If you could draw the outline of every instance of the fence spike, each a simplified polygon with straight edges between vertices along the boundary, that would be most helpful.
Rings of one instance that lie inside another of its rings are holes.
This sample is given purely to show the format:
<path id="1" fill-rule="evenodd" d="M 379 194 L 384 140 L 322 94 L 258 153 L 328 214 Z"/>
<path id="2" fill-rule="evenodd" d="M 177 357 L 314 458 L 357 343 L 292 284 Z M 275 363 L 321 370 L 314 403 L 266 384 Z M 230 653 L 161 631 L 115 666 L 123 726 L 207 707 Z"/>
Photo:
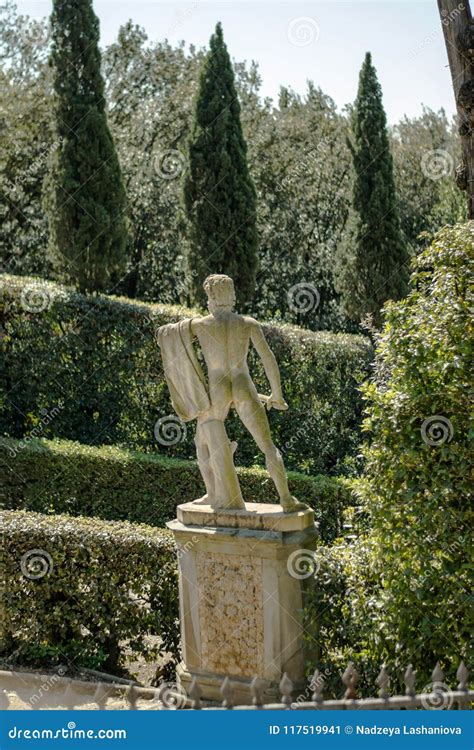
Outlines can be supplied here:
<path id="1" fill-rule="evenodd" d="M 137 706 L 138 692 L 136 686 L 133 684 L 127 688 L 126 693 L 126 698 L 128 705 L 129 710 L 137 710 Z"/>
<path id="2" fill-rule="evenodd" d="M 380 687 L 379 693 L 379 697 L 385 700 L 389 697 L 388 689 L 390 682 L 390 678 L 387 672 L 385 663 L 381 668 L 380 672 L 376 680 L 376 684 Z"/>
<path id="3" fill-rule="evenodd" d="M 6 710 L 10 704 L 10 702 L 7 694 L 5 690 L 0 690 L 0 710 Z"/>
<path id="4" fill-rule="evenodd" d="M 342 681 L 347 688 L 344 697 L 347 699 L 352 699 L 352 700 L 357 698 L 356 687 L 358 680 L 358 674 L 356 670 L 352 661 L 350 661 L 347 666 L 342 676 Z"/>
<path id="5" fill-rule="evenodd" d="M 404 679 L 406 687 L 405 694 L 408 696 L 414 696 L 416 693 L 415 686 L 415 682 L 416 676 L 412 664 L 409 664 L 405 672 Z"/>
<path id="6" fill-rule="evenodd" d="M 444 674 L 440 666 L 439 662 L 436 662 L 435 668 L 433 669 L 432 676 L 432 680 L 434 684 L 437 683 L 443 683 L 444 679 Z"/>
<path id="7" fill-rule="evenodd" d="M 456 674 L 459 683 L 457 687 L 459 691 L 468 691 L 468 685 L 467 683 L 469 675 L 469 671 L 465 665 L 463 660 L 461 661 Z"/>
<path id="8" fill-rule="evenodd" d="M 312 691 L 312 700 L 315 702 L 321 702 L 323 699 L 323 692 L 325 680 L 323 674 L 316 669 L 310 681 L 310 687 Z"/>
<path id="9" fill-rule="evenodd" d="M 189 695 L 191 698 L 191 708 L 196 709 L 201 709 L 201 690 L 197 681 L 196 677 L 193 677 L 189 690 Z"/>
<path id="10" fill-rule="evenodd" d="M 228 676 L 226 676 L 222 683 L 220 690 L 220 692 L 223 698 L 222 706 L 229 709 L 233 708 L 233 689 L 230 680 Z"/>
<path id="11" fill-rule="evenodd" d="M 263 695 L 263 682 L 257 677 L 253 677 L 250 687 L 252 696 L 252 705 L 257 706 L 262 706 L 264 702 Z"/>
<path id="12" fill-rule="evenodd" d="M 280 691 L 282 700 L 282 703 L 288 707 L 292 704 L 292 699 L 293 683 L 290 679 L 285 672 L 282 677 L 279 686 Z"/>
<path id="13" fill-rule="evenodd" d="M 106 706 L 109 695 L 108 689 L 103 682 L 99 682 L 96 690 L 94 694 L 94 700 L 98 705 L 100 710 L 106 710 Z"/>

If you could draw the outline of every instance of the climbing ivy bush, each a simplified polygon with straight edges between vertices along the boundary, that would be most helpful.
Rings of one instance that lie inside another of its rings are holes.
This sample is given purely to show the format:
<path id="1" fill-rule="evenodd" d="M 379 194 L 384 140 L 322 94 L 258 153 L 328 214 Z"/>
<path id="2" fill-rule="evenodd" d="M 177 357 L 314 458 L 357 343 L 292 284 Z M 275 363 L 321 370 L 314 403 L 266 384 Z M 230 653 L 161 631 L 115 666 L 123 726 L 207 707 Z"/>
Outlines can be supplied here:
<path id="1" fill-rule="evenodd" d="M 467 663 L 473 658 L 470 649 L 472 629 L 472 558 L 469 553 L 473 516 L 470 494 L 472 420 L 470 416 L 472 344 L 472 287 L 474 222 L 441 229 L 431 246 L 413 261 L 412 291 L 404 301 L 385 306 L 386 323 L 378 341 L 374 378 L 362 388 L 367 410 L 363 428 L 367 438 L 363 448 L 366 472 L 355 484 L 364 520 L 357 539 L 336 548 L 321 549 L 321 587 L 308 606 L 310 617 L 322 634 L 321 661 L 340 662 L 351 657 L 373 677 L 383 661 L 389 665 L 395 682 L 400 684 L 408 662 L 417 670 L 418 688 L 429 686 L 433 667 L 438 659 L 452 684 L 461 658 Z"/>

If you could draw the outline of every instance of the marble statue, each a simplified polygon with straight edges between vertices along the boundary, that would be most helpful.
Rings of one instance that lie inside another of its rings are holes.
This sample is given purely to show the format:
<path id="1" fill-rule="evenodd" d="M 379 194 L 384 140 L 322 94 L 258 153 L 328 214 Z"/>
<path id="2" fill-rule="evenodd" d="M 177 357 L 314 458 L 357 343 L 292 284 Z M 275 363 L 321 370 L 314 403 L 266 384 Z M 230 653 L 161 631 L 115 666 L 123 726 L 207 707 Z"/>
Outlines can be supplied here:
<path id="1" fill-rule="evenodd" d="M 281 506 L 286 513 L 307 508 L 290 495 L 282 455 L 272 441 L 266 410 L 274 409 L 285 410 L 289 407 L 283 397 L 278 366 L 260 325 L 254 318 L 234 313 L 235 297 L 234 284 L 229 276 L 214 274 L 205 279 L 204 288 L 208 298 L 209 315 L 190 319 L 163 326 L 158 330 L 158 340 L 161 350 L 165 375 L 175 411 L 183 421 L 198 419 L 195 438 L 198 463 L 206 488 L 206 494 L 193 504 L 208 505 L 213 509 L 245 509 L 233 458 L 237 445 L 229 440 L 225 428 L 225 420 L 233 407 L 265 457 L 267 469 L 277 489 Z M 269 397 L 258 393 L 249 372 L 247 358 L 250 342 L 254 346 L 263 364 L 271 389 Z M 206 379 L 192 343 L 197 339 L 208 371 Z"/>

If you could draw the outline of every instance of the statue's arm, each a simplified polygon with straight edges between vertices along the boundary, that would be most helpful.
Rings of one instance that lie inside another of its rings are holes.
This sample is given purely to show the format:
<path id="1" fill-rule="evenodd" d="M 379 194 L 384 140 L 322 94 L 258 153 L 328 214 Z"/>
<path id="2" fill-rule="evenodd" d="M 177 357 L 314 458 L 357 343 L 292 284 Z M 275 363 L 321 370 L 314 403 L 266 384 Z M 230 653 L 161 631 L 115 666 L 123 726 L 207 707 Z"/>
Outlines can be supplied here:
<path id="1" fill-rule="evenodd" d="M 267 342 L 261 326 L 255 319 L 248 319 L 250 326 L 250 334 L 252 343 L 256 350 L 262 362 L 271 390 L 271 394 L 267 403 L 267 408 L 287 409 L 288 407 L 283 398 L 281 386 L 281 380 L 278 365 L 275 357 Z"/>

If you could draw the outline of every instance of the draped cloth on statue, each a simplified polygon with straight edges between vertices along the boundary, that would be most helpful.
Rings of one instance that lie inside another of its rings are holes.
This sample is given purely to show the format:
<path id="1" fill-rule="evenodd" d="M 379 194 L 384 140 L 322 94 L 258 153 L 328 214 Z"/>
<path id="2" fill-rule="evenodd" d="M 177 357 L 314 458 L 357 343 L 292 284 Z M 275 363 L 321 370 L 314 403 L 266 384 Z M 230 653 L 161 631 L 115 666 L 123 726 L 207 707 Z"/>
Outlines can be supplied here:
<path id="1" fill-rule="evenodd" d="M 226 433 L 223 419 L 210 418 L 211 406 L 205 377 L 193 347 L 193 338 L 190 318 L 177 323 L 165 325 L 158 330 L 158 341 L 161 351 L 164 371 L 174 410 L 184 422 L 198 418 L 195 440 L 199 467 L 206 485 L 207 494 L 201 500 L 212 507 L 245 508 L 233 460 L 233 452 L 236 446 L 230 443 Z"/>
<path id="2" fill-rule="evenodd" d="M 210 408 L 210 401 L 207 389 L 205 377 L 196 355 L 193 345 L 193 338 L 191 330 L 191 318 L 163 326 L 158 330 L 158 343 L 161 349 L 165 377 L 169 388 L 172 404 L 175 411 L 184 422 L 194 419 Z"/>

